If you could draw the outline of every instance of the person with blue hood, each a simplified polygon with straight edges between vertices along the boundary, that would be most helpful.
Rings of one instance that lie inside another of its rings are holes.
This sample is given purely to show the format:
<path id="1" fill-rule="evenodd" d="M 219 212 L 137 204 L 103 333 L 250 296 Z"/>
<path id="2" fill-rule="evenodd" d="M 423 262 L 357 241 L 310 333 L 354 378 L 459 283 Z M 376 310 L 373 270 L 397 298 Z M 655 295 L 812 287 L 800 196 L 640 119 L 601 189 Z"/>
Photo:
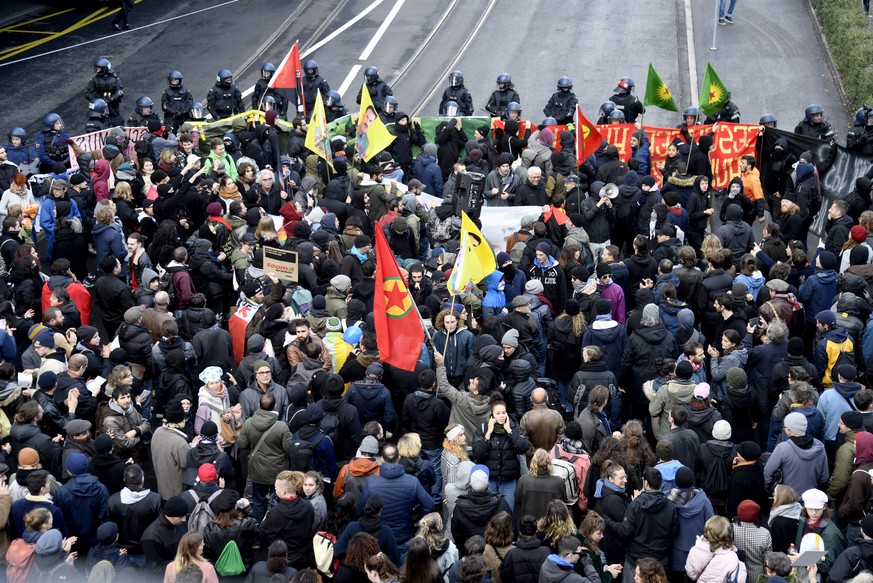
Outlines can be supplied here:
<path id="1" fill-rule="evenodd" d="M 817 406 L 818 411 L 824 416 L 824 439 L 825 445 L 835 449 L 842 413 L 859 409 L 854 402 L 855 395 L 864 387 L 856 381 L 857 375 L 857 369 L 849 364 L 841 364 L 830 374 L 834 390 L 826 390 L 821 393 Z M 835 328 L 842 331 L 845 335 L 845 329 L 839 327 Z M 817 347 L 821 345 L 822 340 Z"/>
<path id="2" fill-rule="evenodd" d="M 799 286 L 797 297 L 803 304 L 805 308 L 806 327 L 804 337 L 808 347 L 813 345 L 816 329 L 816 316 L 822 312 L 829 310 L 834 303 L 839 283 L 839 276 L 835 270 L 837 266 L 836 255 L 819 247 L 813 261 L 816 271 Z"/>
<path id="3" fill-rule="evenodd" d="M 557 541 L 557 553 L 550 554 L 543 563 L 539 575 L 539 583 L 595 583 L 600 581 L 600 575 L 595 568 L 591 556 L 585 553 L 583 543 L 575 536 L 565 536 Z"/>
<path id="4" fill-rule="evenodd" d="M 71 545 L 69 539 L 64 539 L 60 531 L 52 529 L 42 535 L 36 543 L 35 548 L 35 558 L 28 576 L 29 581 L 51 582 L 84 583 L 85 579 L 81 576 L 73 564 L 74 560 L 69 557 Z"/>
<path id="5" fill-rule="evenodd" d="M 660 490 L 668 495 L 675 487 L 676 473 L 684 467 L 682 463 L 674 458 L 674 447 L 672 442 L 665 439 L 660 439 L 656 446 L 656 454 L 658 458 L 658 463 L 653 467 L 661 473 L 663 480 Z"/>
<path id="6" fill-rule="evenodd" d="M 651 165 L 650 142 L 648 136 L 641 128 L 631 135 L 632 158 L 638 160 L 639 164 L 637 173 L 644 176 L 650 174 Z"/>
<path id="7" fill-rule="evenodd" d="M 425 185 L 424 192 L 442 198 L 444 182 L 443 175 L 437 162 L 438 149 L 436 144 L 428 143 L 423 146 L 420 160 L 414 164 L 414 176 Z"/>
<path id="8" fill-rule="evenodd" d="M 705 522 L 714 515 L 714 509 L 706 494 L 702 489 L 694 487 L 694 475 L 691 469 L 683 466 L 675 471 L 675 487 L 667 494 L 667 498 L 675 504 L 678 518 L 678 527 L 672 547 L 670 559 L 670 571 L 685 573 L 685 566 L 690 549 L 694 546 L 697 536 L 703 535 Z"/>
<path id="9" fill-rule="evenodd" d="M 76 204 L 67 193 L 67 181 L 63 179 L 56 179 L 54 177 L 49 180 L 50 186 L 50 193 L 41 204 L 38 213 L 38 226 L 45 234 L 47 252 L 46 259 L 51 262 L 54 243 L 55 231 L 58 219 L 72 220 L 77 219 L 81 222 L 81 215 Z M 56 213 L 56 206 L 58 202 L 67 202 L 70 206 L 66 215 Z"/>
<path id="10" fill-rule="evenodd" d="M 537 243 L 534 262 L 528 273 L 530 281 L 537 280 L 543 284 L 543 293 L 550 302 L 556 314 L 563 312 L 567 297 L 568 290 L 566 285 L 564 272 L 556 260 L 550 255 L 551 245 L 545 242 Z"/>
<path id="11" fill-rule="evenodd" d="M 126 553 L 121 553 L 121 550 L 117 543 L 119 535 L 119 527 L 113 522 L 104 522 L 97 530 L 97 534 L 96 543 L 88 552 L 85 564 L 86 570 L 91 571 L 98 562 L 107 561 L 115 567 L 116 571 L 120 571 L 131 565 L 129 557 Z"/>
<path id="12" fill-rule="evenodd" d="M 506 285 L 503 272 L 496 270 L 485 277 L 486 287 L 486 292 L 482 302 L 483 316 L 495 316 L 501 319 L 508 313 L 506 306 L 506 296 L 505 291 Z"/>
<path id="13" fill-rule="evenodd" d="M 84 454 L 77 452 L 70 455 L 66 460 L 64 466 L 68 473 L 73 477 L 59 489 L 54 497 L 55 504 L 61 509 L 71 534 L 78 537 L 77 548 L 84 550 L 92 546 L 97 539 L 97 528 L 106 518 L 109 495 L 107 488 L 101 483 L 96 476 L 88 472 L 89 460 Z"/>

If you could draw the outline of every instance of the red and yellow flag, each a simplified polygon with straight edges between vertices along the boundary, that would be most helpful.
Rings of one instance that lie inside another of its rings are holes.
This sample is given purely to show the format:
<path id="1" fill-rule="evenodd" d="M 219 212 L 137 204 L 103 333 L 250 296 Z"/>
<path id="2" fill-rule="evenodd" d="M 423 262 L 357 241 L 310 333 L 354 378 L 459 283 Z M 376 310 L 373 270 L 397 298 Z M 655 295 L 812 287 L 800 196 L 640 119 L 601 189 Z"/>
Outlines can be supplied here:
<path id="1" fill-rule="evenodd" d="M 583 165 L 584 161 L 598 150 L 603 140 L 602 136 L 595 126 L 584 115 L 582 111 L 581 106 L 577 105 L 576 112 L 576 149 L 577 159 L 576 166 Z"/>
<path id="2" fill-rule="evenodd" d="M 268 86 L 274 89 L 287 99 L 292 106 L 291 111 L 295 113 L 302 112 L 305 117 L 311 113 L 305 111 L 305 99 L 302 81 L 303 74 L 299 51 L 299 42 L 295 41 L 293 46 L 269 81 Z"/>
<path id="3" fill-rule="evenodd" d="M 374 323 L 376 331 L 377 344 L 381 361 L 403 370 L 414 371 L 420 355 L 424 338 L 424 332 L 414 303 L 407 289 L 405 282 L 384 234 L 381 229 L 375 229 L 376 259 L 374 310 Z"/>

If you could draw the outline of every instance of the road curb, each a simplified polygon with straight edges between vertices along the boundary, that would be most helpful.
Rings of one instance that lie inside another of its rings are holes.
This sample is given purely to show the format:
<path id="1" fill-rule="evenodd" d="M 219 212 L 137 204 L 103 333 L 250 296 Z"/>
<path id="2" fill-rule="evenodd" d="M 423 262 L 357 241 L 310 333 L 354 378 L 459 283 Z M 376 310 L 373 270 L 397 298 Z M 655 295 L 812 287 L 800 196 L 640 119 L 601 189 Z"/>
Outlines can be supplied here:
<path id="1" fill-rule="evenodd" d="M 850 109 L 848 96 L 844 86 L 843 81 L 832 55 L 816 12 L 811 0 L 807 0 L 806 4 L 807 6 L 819 40 L 824 50 L 828 67 L 833 78 L 841 101 L 847 114 L 853 115 L 855 113 Z"/>

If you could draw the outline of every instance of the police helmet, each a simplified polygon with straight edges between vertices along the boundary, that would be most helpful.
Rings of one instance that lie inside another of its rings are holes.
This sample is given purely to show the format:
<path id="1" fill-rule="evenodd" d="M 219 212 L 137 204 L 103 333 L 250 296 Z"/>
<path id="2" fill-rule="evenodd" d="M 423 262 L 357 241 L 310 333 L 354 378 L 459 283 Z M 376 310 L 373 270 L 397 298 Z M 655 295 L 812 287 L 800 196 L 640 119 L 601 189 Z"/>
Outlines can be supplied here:
<path id="1" fill-rule="evenodd" d="M 502 90 L 506 88 L 511 81 L 511 77 L 508 73 L 503 73 L 498 76 L 496 82 L 499 89 Z"/>
<path id="2" fill-rule="evenodd" d="M 154 104 L 153 100 L 147 96 L 140 96 L 136 101 L 136 110 L 139 114 L 143 115 L 143 108 L 153 108 Z"/>
<path id="3" fill-rule="evenodd" d="M 622 77 L 619 81 L 615 89 L 615 92 L 621 94 L 628 94 L 632 92 L 634 88 L 635 84 L 634 80 L 629 77 Z"/>
<path id="4" fill-rule="evenodd" d="M 771 114 L 765 114 L 760 117 L 759 124 L 763 125 L 768 124 L 772 124 L 772 127 L 776 127 L 777 119 L 775 115 Z"/>
<path id="5" fill-rule="evenodd" d="M 167 78 L 168 82 L 171 87 L 180 87 L 184 78 L 182 73 L 177 70 L 173 70 L 168 74 Z"/>
<path id="6" fill-rule="evenodd" d="M 458 114 L 459 108 L 458 103 L 454 101 L 447 101 L 444 105 L 442 115 L 448 117 L 454 117 Z"/>
<path id="7" fill-rule="evenodd" d="M 43 118 L 43 123 L 47 128 L 52 129 L 56 123 L 60 121 L 62 123 L 62 119 L 60 115 L 56 113 L 52 112 L 47 114 Z"/>
<path id="8" fill-rule="evenodd" d="M 687 107 L 683 112 L 683 117 L 686 117 L 693 116 L 696 118 L 699 114 L 699 109 L 696 107 Z"/>
<path id="9" fill-rule="evenodd" d="M 805 116 L 808 120 L 814 115 L 819 114 L 823 114 L 823 107 L 819 104 L 810 104 L 805 110 Z"/>
<path id="10" fill-rule="evenodd" d="M 618 120 L 620 124 L 625 121 L 625 115 L 621 110 L 615 109 L 608 116 L 609 121 Z"/>
<path id="11" fill-rule="evenodd" d="M 553 126 L 557 125 L 557 122 L 555 118 L 551 117 L 548 117 L 544 118 L 540 125 L 541 127 L 546 126 Z"/>
<path id="12" fill-rule="evenodd" d="M 325 104 L 328 107 L 336 106 L 337 107 L 342 107 L 341 99 L 341 95 L 337 91 L 331 90 L 326 93 Z"/>
<path id="13" fill-rule="evenodd" d="M 310 77 L 314 77 L 318 75 L 318 63 L 312 59 L 308 59 L 303 65 L 303 69 L 306 76 Z"/>
<path id="14" fill-rule="evenodd" d="M 89 117 L 92 118 L 98 117 L 102 117 L 106 114 L 107 108 L 107 104 L 105 100 L 98 98 L 90 102 L 88 107 L 89 111 Z"/>
<path id="15" fill-rule="evenodd" d="M 260 70 L 262 78 L 268 81 L 276 71 L 276 67 L 271 63 L 265 63 L 261 66 Z"/>
<path id="16" fill-rule="evenodd" d="M 364 75 L 367 83 L 374 83 L 378 80 L 379 74 L 378 69 L 373 66 L 368 66 L 364 71 Z"/>
<path id="17" fill-rule="evenodd" d="M 566 76 L 562 76 L 557 82 L 557 87 L 559 91 L 568 91 L 572 90 L 573 83 L 570 78 Z"/>
<path id="18" fill-rule="evenodd" d="M 603 116 L 608 117 L 610 113 L 615 110 L 615 103 L 611 101 L 603 102 L 600 107 L 600 111 Z"/>
<path id="19" fill-rule="evenodd" d="M 275 98 L 270 95 L 266 95 L 263 99 L 263 110 L 266 111 L 277 110 L 277 103 Z"/>
<path id="20" fill-rule="evenodd" d="M 512 111 L 519 112 L 519 114 L 522 110 L 522 106 L 517 102 L 513 101 L 508 104 L 506 108 L 508 112 L 514 112 Z"/>
<path id="21" fill-rule="evenodd" d="M 94 66 L 96 74 L 100 75 L 107 74 L 111 71 L 111 62 L 104 57 L 100 57 L 94 60 Z"/>
<path id="22" fill-rule="evenodd" d="M 11 140 L 12 137 L 18 137 L 22 139 L 23 142 L 26 137 L 26 133 L 24 129 L 20 127 L 14 127 L 9 131 L 8 136 Z"/>
<path id="23" fill-rule="evenodd" d="M 391 96 L 386 96 L 383 102 L 383 112 L 387 114 L 394 113 L 397 109 L 398 101 L 395 97 Z"/>
<path id="24" fill-rule="evenodd" d="M 221 69 L 223 70 L 219 70 L 216 76 L 216 83 L 226 86 L 230 86 L 233 81 L 233 75 L 231 71 L 226 69 Z"/>
<path id="25" fill-rule="evenodd" d="M 455 70 L 451 72 L 449 77 L 450 81 L 450 86 L 454 87 L 458 87 L 464 84 L 464 80 L 463 73 L 459 70 Z"/>
<path id="26" fill-rule="evenodd" d="M 204 115 L 203 116 L 204 107 L 202 103 L 198 102 L 194 102 L 191 107 L 190 114 L 191 118 L 196 119 L 203 119 Z"/>

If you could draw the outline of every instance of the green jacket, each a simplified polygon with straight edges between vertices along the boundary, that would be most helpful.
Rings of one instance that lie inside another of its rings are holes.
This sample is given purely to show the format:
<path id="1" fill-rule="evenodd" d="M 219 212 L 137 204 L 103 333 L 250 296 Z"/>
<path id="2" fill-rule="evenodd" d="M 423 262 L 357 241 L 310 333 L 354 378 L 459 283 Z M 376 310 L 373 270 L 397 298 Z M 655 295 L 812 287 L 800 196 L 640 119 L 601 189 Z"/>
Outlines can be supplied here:
<path id="1" fill-rule="evenodd" d="M 824 583 L 827 579 L 827 575 L 836 559 L 846 548 L 846 541 L 843 535 L 836 525 L 831 520 L 822 520 L 820 524 L 813 531 L 822 537 L 826 553 L 825 557 L 817 563 L 818 567 L 819 573 L 823 575 L 822 580 Z M 805 519 L 801 517 L 798 527 L 795 543 L 796 548 L 800 549 L 802 539 L 804 535 L 805 525 Z"/>
<path id="2" fill-rule="evenodd" d="M 253 483 L 273 485 L 277 475 L 289 467 L 286 452 L 291 444 L 291 433 L 287 423 L 279 422 L 277 413 L 258 409 L 250 418 L 245 421 L 237 443 L 241 450 L 248 450 L 249 475 Z M 258 443 L 267 431 L 269 432 L 260 447 L 255 452 Z"/>
<path id="3" fill-rule="evenodd" d="M 854 460 L 856 451 L 855 440 L 858 431 L 850 431 L 844 435 L 845 442 L 840 447 L 837 451 L 835 458 L 835 463 L 830 485 L 827 491 L 828 496 L 833 502 L 841 499 L 845 493 L 848 487 L 854 467 Z"/>

